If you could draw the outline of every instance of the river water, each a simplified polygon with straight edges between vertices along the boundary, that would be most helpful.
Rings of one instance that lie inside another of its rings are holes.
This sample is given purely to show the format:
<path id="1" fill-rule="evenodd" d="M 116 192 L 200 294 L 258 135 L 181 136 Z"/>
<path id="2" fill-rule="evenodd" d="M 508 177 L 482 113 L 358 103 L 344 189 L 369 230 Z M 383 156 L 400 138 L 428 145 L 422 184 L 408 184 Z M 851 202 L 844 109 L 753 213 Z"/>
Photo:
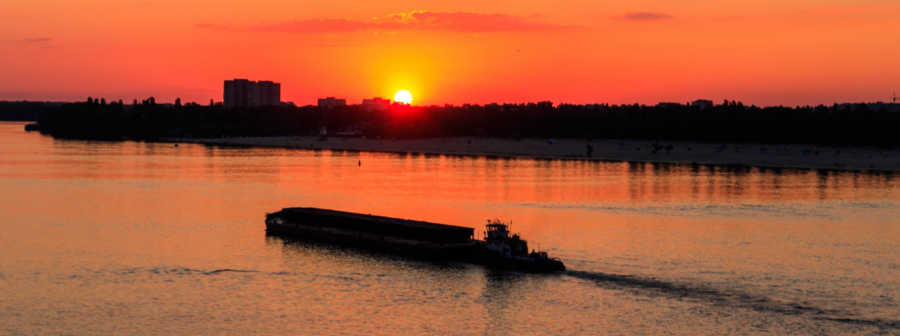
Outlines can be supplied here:
<path id="1" fill-rule="evenodd" d="M 71 141 L 23 132 L 23 123 L 0 123 L 0 334 L 389 334 L 900 334 L 900 177 L 890 174 L 631 163 L 436 156 L 266 148 L 235 148 L 185 144 Z M 512 230 L 565 262 L 569 270 L 558 274 L 523 274 L 462 263 L 435 263 L 265 235 L 264 214 L 295 206 L 319 207 L 475 227 L 479 232 L 488 219 L 512 220 Z"/>

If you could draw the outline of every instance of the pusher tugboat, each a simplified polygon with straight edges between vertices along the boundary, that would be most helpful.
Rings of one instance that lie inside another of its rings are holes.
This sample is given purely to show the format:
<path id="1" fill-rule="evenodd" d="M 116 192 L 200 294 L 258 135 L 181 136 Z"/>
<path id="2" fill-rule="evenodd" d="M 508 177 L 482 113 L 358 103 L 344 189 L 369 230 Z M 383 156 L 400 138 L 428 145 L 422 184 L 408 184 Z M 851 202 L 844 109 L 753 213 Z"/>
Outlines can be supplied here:
<path id="1" fill-rule="evenodd" d="M 557 258 L 549 258 L 547 252 L 541 251 L 529 251 L 527 240 L 522 240 L 519 234 L 510 234 L 509 225 L 498 220 L 488 220 L 483 242 L 476 240 L 474 258 L 477 263 L 495 267 L 542 272 L 566 271 L 565 265 Z"/>

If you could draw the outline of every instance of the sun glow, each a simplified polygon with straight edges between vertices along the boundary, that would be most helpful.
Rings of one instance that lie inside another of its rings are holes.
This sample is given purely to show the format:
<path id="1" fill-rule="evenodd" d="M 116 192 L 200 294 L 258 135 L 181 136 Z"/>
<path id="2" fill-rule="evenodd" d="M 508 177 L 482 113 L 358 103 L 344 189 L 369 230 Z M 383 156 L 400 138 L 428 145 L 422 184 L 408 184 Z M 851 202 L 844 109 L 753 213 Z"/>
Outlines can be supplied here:
<path id="1" fill-rule="evenodd" d="M 411 93 L 405 90 L 401 90 L 396 93 L 394 97 L 394 101 L 406 104 L 410 104 L 412 100 L 412 96 Z"/>

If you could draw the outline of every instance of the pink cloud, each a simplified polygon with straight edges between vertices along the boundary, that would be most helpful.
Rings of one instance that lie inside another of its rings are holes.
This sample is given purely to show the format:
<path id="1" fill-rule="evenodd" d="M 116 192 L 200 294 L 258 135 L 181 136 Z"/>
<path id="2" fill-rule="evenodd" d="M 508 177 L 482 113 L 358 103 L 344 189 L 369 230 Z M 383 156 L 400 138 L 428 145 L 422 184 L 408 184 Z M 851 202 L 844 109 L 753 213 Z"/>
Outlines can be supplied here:
<path id="1" fill-rule="evenodd" d="M 426 30 L 439 30 L 463 32 L 536 31 L 581 28 L 576 26 L 561 26 L 531 21 L 525 18 L 509 15 L 460 12 L 420 11 L 415 11 L 408 13 L 389 14 L 383 21 L 361 21 L 343 18 L 302 20 L 256 26 L 244 29 L 244 31 L 255 32 L 323 33 L 332 32 L 348 32 L 368 30 L 397 31 Z M 198 24 L 198 28 L 210 28 L 227 29 L 227 27 L 208 24 Z"/>
<path id="2" fill-rule="evenodd" d="M 42 38 L 24 38 L 25 41 L 30 42 L 48 42 L 52 40 L 52 39 L 44 37 L 40 37 Z"/>

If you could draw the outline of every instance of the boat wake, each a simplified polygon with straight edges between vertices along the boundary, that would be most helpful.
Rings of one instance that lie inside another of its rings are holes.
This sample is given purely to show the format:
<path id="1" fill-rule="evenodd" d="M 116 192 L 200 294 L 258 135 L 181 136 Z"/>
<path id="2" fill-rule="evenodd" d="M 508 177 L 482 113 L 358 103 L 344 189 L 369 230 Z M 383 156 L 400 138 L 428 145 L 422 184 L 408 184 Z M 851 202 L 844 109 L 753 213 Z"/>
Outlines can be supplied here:
<path id="1" fill-rule="evenodd" d="M 639 295 L 654 296 L 662 296 L 682 300 L 700 301 L 725 306 L 750 309 L 755 311 L 776 313 L 788 315 L 805 315 L 815 319 L 843 323 L 873 326 L 884 329 L 900 330 L 900 320 L 875 319 L 857 318 L 851 313 L 846 311 L 821 308 L 797 303 L 780 301 L 762 296 L 749 294 L 731 290 L 722 290 L 700 285 L 683 284 L 656 279 L 636 276 L 584 271 L 570 270 L 560 273 L 569 276 L 592 282 L 605 289 L 618 290 L 627 290 Z"/>
<path id="2" fill-rule="evenodd" d="M 204 274 L 210 275 L 225 272 L 234 272 L 243 273 L 258 272 L 254 270 L 248 270 L 228 269 L 219 269 L 212 271 L 208 272 L 204 272 Z"/>
<path id="3" fill-rule="evenodd" d="M 160 267 L 146 268 L 137 267 L 139 268 L 131 268 L 115 271 L 114 273 L 118 275 L 123 275 L 134 274 L 142 271 L 157 274 L 163 274 L 182 275 L 193 274 L 212 275 L 229 272 L 240 273 L 256 273 L 259 271 L 253 270 L 229 269 L 219 269 L 208 271 L 187 268 L 183 267 L 167 268 Z"/>

